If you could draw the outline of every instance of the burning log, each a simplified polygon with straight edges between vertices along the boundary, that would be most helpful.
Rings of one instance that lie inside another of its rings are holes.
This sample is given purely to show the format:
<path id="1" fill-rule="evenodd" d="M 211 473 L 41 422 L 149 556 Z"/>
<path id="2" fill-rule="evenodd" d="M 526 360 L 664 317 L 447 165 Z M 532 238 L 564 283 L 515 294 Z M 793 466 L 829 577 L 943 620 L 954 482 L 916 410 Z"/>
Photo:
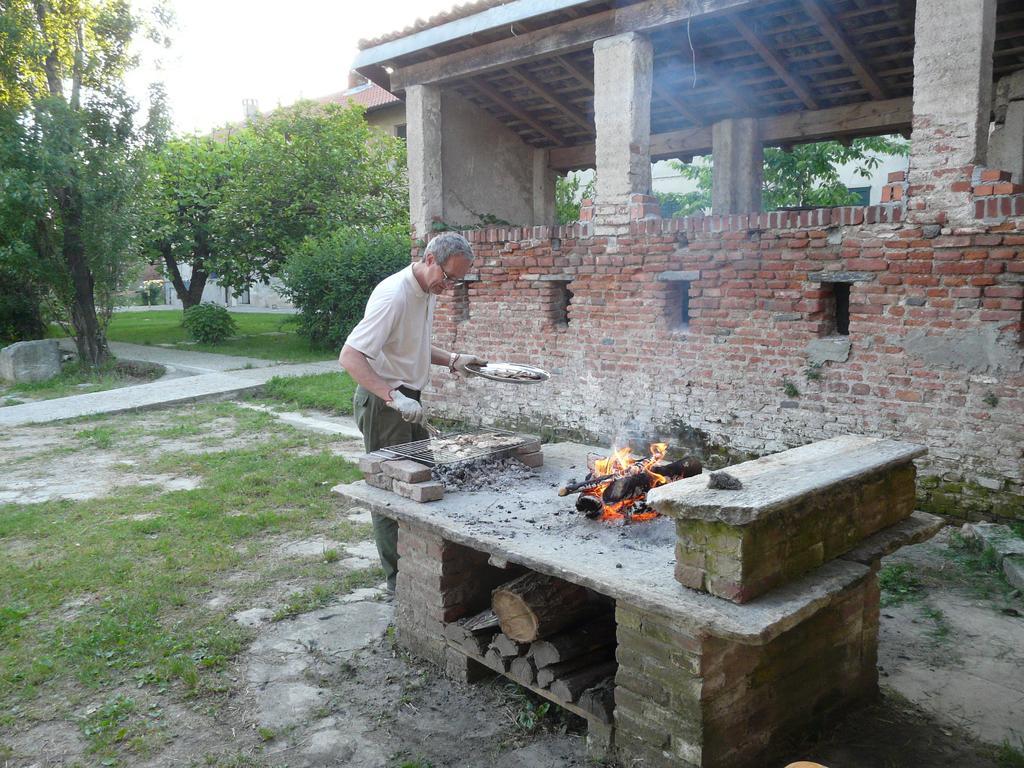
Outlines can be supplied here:
<path id="1" fill-rule="evenodd" d="M 552 634 L 583 619 L 594 610 L 589 591 L 585 588 L 553 577 L 531 572 L 511 581 L 492 592 L 492 606 L 499 619 L 499 623 L 504 635 L 517 642 L 527 643 Z"/>
<path id="2" fill-rule="evenodd" d="M 671 480 L 694 476 L 702 471 L 701 462 L 688 457 L 675 462 L 661 462 L 648 466 L 646 471 L 637 471 L 616 479 L 606 486 L 602 494 L 602 500 L 606 505 L 623 501 L 644 494 L 653 487 L 656 481 L 651 472 Z"/>
<path id="3" fill-rule="evenodd" d="M 593 492 L 587 492 L 580 495 L 577 500 L 575 505 L 577 510 L 591 519 L 600 515 L 604 508 L 604 504 L 600 496 L 594 495 Z"/>
<path id="4" fill-rule="evenodd" d="M 531 644 L 528 655 L 532 658 L 538 668 L 544 668 L 554 664 L 562 663 L 593 651 L 613 645 L 615 641 L 616 624 L 611 616 L 601 616 L 586 624 L 543 640 L 539 640 Z"/>
<path id="5" fill-rule="evenodd" d="M 584 691 L 578 699 L 577 704 L 580 708 L 595 715 L 601 722 L 608 723 L 612 722 L 614 707 L 614 677 L 609 677 L 596 685 Z"/>
<path id="6" fill-rule="evenodd" d="M 566 678 L 573 674 L 590 668 L 614 659 L 614 646 L 609 645 L 571 659 L 540 668 L 536 670 L 536 679 L 538 687 L 547 688 L 558 680 Z"/>
<path id="7" fill-rule="evenodd" d="M 642 502 L 648 491 L 652 488 L 667 482 L 700 474 L 702 466 L 698 460 L 689 457 L 673 462 L 667 462 L 662 459 L 666 448 L 664 444 L 651 445 L 651 456 L 638 460 L 629 455 L 629 449 L 621 449 L 610 459 L 596 462 L 591 476 L 581 482 L 570 483 L 559 490 L 559 496 L 580 493 L 575 505 L 577 510 L 590 518 L 596 518 L 608 511 L 621 514 L 629 520 L 638 510 L 647 511 Z M 607 473 L 607 468 L 616 467 L 615 472 Z"/>
<path id="8" fill-rule="evenodd" d="M 615 675 L 617 664 L 614 659 L 594 666 L 587 667 L 551 683 L 549 689 L 553 695 L 561 701 L 576 702 L 584 691 L 609 677 Z"/>

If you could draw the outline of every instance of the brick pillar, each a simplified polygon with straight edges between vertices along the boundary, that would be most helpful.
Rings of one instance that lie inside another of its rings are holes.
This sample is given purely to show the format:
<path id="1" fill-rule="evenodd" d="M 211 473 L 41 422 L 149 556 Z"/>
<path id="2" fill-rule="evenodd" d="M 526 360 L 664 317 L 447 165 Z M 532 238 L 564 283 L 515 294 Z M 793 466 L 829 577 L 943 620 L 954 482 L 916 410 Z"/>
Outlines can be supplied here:
<path id="1" fill-rule="evenodd" d="M 641 34 L 626 33 L 594 42 L 594 60 L 596 147 L 596 183 L 594 231 L 598 236 L 628 235 L 631 196 L 651 194 L 650 141 L 650 113 L 653 66 L 653 52 L 650 40 Z"/>
<path id="2" fill-rule="evenodd" d="M 532 225 L 538 226 L 553 225 L 557 223 L 557 216 L 555 204 L 555 173 L 549 166 L 549 151 L 544 149 L 534 149 L 533 154 L 532 179 L 533 217 Z"/>
<path id="3" fill-rule="evenodd" d="M 713 170 L 712 212 L 717 215 L 726 214 L 760 212 L 762 207 L 763 149 L 759 134 L 758 121 L 753 118 L 724 119 L 712 126 Z"/>
<path id="4" fill-rule="evenodd" d="M 966 223 L 974 220 L 970 189 L 970 166 L 985 164 L 992 95 L 992 62 L 995 32 L 996 0 L 978 0 L 968 3 L 957 0 L 918 0 L 916 8 L 914 65 L 913 124 L 909 176 L 908 219 L 916 223 L 942 222 L 943 215 L 953 223 Z"/>
<path id="5" fill-rule="evenodd" d="M 410 221 L 415 237 L 429 239 L 432 231 L 431 225 L 434 219 L 443 220 L 442 130 L 441 105 L 441 92 L 438 86 L 413 85 L 406 89 L 407 155 L 410 206 Z"/>

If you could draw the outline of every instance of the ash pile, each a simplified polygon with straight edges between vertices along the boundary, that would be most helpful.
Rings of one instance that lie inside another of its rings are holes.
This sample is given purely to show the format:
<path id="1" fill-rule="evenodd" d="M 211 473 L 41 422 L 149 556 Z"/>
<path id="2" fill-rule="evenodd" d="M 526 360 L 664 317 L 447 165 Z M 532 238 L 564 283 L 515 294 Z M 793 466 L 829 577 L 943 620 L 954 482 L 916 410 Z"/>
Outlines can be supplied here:
<path id="1" fill-rule="evenodd" d="M 433 467 L 433 478 L 443 484 L 446 491 L 460 490 L 465 491 L 510 491 L 520 486 L 525 482 L 536 477 L 536 473 L 517 458 L 494 456 L 476 460 L 470 460 Z"/>

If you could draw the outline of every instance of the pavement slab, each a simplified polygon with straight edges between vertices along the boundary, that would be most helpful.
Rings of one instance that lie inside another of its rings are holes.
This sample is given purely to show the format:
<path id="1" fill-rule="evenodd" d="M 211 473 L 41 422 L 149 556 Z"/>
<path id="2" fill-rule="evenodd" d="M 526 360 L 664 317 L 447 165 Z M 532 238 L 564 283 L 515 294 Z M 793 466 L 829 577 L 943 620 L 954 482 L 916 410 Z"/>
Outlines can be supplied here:
<path id="1" fill-rule="evenodd" d="M 214 399 L 223 399 L 254 391 L 275 376 L 295 376 L 338 371 L 336 361 L 312 363 L 277 365 L 256 369 L 245 369 L 164 380 L 128 387 L 0 408 L 0 428 L 33 423 L 42 423 L 99 414 L 111 414 Z"/>

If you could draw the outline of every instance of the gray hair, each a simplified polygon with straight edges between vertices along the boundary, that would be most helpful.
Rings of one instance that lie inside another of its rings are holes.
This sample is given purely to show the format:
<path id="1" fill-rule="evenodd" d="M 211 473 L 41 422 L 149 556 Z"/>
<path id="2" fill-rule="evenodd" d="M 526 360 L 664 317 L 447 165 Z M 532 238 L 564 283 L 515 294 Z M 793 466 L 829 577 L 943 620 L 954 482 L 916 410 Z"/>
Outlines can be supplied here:
<path id="1" fill-rule="evenodd" d="M 470 243 L 461 235 L 454 232 L 444 232 L 432 238 L 425 248 L 424 255 L 434 254 L 436 262 L 443 266 L 453 256 L 461 254 L 466 256 L 472 263 L 474 256 Z"/>

